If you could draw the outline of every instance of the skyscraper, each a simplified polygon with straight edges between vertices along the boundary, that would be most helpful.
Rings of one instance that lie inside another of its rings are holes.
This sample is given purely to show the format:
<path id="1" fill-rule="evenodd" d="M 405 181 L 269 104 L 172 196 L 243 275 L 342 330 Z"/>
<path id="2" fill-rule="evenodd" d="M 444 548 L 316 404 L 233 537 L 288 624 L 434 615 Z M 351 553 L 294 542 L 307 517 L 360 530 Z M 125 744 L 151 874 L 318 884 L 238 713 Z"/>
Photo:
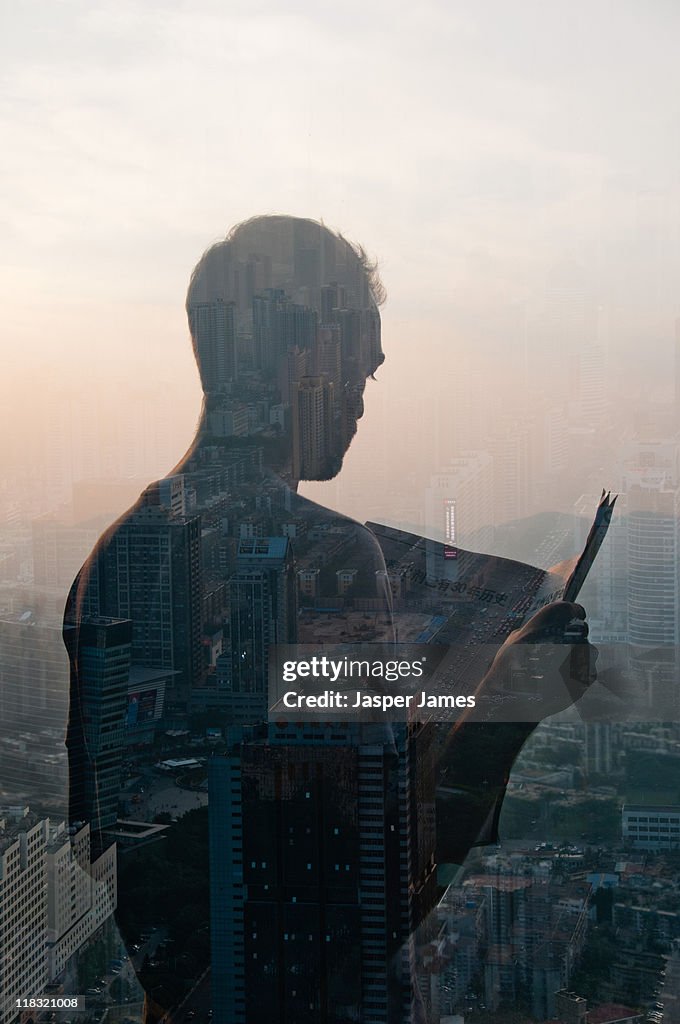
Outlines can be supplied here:
<path id="1" fill-rule="evenodd" d="M 452 551 L 458 546 L 483 552 L 493 541 L 494 508 L 493 503 L 493 457 L 487 452 L 467 452 L 452 460 L 443 471 L 432 476 L 426 493 L 425 518 L 427 529 L 435 541 L 443 539 Z M 436 547 L 431 550 L 428 546 L 428 571 L 433 571 L 431 563 Z"/>
<path id="2" fill-rule="evenodd" d="M 680 496 L 678 466 L 678 447 L 675 442 L 637 443 L 624 471 L 624 487 L 627 493 L 628 529 L 628 626 L 630 642 L 639 646 L 677 645 L 680 638 L 680 538 L 678 528 L 678 516 L 680 512 Z"/>
<path id="3" fill-rule="evenodd" d="M 188 699 L 191 687 L 200 685 L 202 673 L 201 618 L 201 581 L 200 516 L 178 516 L 159 506 L 142 508 L 130 516 L 120 525 L 99 557 L 99 613 L 132 620 L 132 660 L 135 664 L 167 669 L 175 673 L 167 698 L 170 703 L 181 704 Z"/>
<path id="4" fill-rule="evenodd" d="M 232 709 L 237 719 L 247 718 L 250 722 L 261 722 L 267 717 L 267 674 L 269 646 L 276 643 L 293 643 L 296 636 L 296 595 L 294 565 L 290 543 L 286 537 L 252 538 L 240 540 L 235 572 L 229 583 L 231 614 L 231 671 Z"/>
<path id="5" fill-rule="evenodd" d="M 332 324 L 319 327 L 317 344 L 314 350 L 314 360 L 313 373 L 320 376 L 324 376 L 333 386 L 337 395 L 342 384 L 342 345 L 339 327 Z"/>
<path id="6" fill-rule="evenodd" d="M 205 378 L 210 381 L 213 389 L 217 389 L 236 379 L 237 373 L 235 338 L 234 306 L 232 302 L 225 303 L 221 298 L 214 301 L 193 303 L 189 308 L 189 319 L 191 331 L 196 344 L 199 362 L 204 368 Z"/>
<path id="7" fill-rule="evenodd" d="M 127 688 L 130 665 L 132 623 L 128 620 L 99 617 L 83 620 L 77 625 L 64 626 L 64 640 L 73 661 L 77 662 L 79 671 L 78 687 L 72 687 L 67 738 L 70 780 L 69 799 L 69 818 L 71 822 L 89 823 L 95 850 L 104 844 L 101 831 L 115 825 L 120 791 L 122 758 L 125 740 L 125 719 L 127 708 Z"/>
<path id="8" fill-rule="evenodd" d="M 678 466 L 679 450 L 676 440 L 638 441 L 633 443 L 622 474 L 623 489 L 626 494 L 627 524 L 627 616 L 628 636 L 631 646 L 631 671 L 650 704 L 674 692 L 678 662 L 677 653 L 680 640 L 680 534 L 678 526 L 680 511 L 680 475 Z"/>
<path id="9" fill-rule="evenodd" d="M 327 473 L 328 461 L 333 451 L 334 425 L 334 386 L 323 376 L 307 376 L 292 384 L 292 416 L 293 474 L 296 479 L 323 479 Z"/>
<path id="10" fill-rule="evenodd" d="M 315 724 L 304 727 L 270 726 L 268 739 L 244 743 L 228 757 L 212 759 L 210 773 L 212 984 L 216 1024 L 259 1021 L 334 1024 L 392 1024 L 413 1021 L 417 986 L 415 931 L 435 900 L 434 821 L 434 776 L 430 770 L 432 733 L 420 727 L 397 726 L 389 740 L 383 728 Z"/>
<path id="11" fill-rule="evenodd" d="M 281 400 L 286 406 L 290 404 L 294 383 L 299 381 L 308 374 L 309 350 L 293 347 L 288 350 L 286 359 L 281 366 L 280 383 Z"/>

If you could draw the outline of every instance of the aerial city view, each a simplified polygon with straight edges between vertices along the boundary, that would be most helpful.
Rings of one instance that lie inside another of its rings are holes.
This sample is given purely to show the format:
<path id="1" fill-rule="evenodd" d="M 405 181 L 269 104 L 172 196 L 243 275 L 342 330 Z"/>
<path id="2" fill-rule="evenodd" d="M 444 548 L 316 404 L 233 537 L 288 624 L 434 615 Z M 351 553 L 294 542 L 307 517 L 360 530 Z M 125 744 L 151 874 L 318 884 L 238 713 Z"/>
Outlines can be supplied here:
<path id="1" fill-rule="evenodd" d="M 519 19 L 553 47 L 554 64 L 497 2 L 478 10 L 437 1 L 386 26 L 380 11 L 219 9 L 210 2 L 113 5 L 32 1 L 9 17 L 10 136 L 53 170 L 11 162 L 6 304 L 7 348 L 0 460 L 0 1024 L 673 1024 L 680 1021 L 680 193 L 677 145 L 667 140 L 675 113 L 674 10 L 593 9 L 588 24 L 526 2 Z M 332 91 L 319 66 L 340 81 L 354 44 L 364 65 L 377 46 L 386 126 L 365 109 L 375 77 Z M 188 91 L 173 111 L 188 122 L 190 153 L 177 143 L 162 101 L 175 74 Z M 637 55 L 657 91 L 639 94 L 627 80 L 628 56 Z M 470 151 L 440 137 L 441 168 L 428 147 L 448 115 Z M 400 135 L 395 103 L 437 120 Z M 218 85 L 243 112 L 219 124 Z M 630 99 L 629 123 L 594 66 Z M 395 72 L 413 45 L 414 93 Z M 370 143 L 373 130 L 386 140 L 390 169 Z M 238 75 L 220 60 L 232 38 Z M 598 50 L 612 30 L 621 48 Z M 89 189 L 101 189 L 102 222 Z M 444 39 L 461 59 L 451 70 Z"/>

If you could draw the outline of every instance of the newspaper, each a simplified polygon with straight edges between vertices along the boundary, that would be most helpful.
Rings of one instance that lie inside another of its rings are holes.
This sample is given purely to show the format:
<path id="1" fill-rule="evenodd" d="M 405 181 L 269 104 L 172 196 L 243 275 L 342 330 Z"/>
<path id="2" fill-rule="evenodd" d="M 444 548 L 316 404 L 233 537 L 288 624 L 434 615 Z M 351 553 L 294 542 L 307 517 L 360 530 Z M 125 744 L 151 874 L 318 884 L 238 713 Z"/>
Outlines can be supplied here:
<path id="1" fill-rule="evenodd" d="M 269 720 L 315 720 L 319 717 L 375 720 L 364 708 L 379 708 L 378 721 L 406 721 L 416 709 L 420 720 L 449 721 L 475 705 L 472 699 L 506 637 L 542 607 L 561 599 L 575 601 L 606 535 L 616 499 L 603 493 L 581 554 L 548 570 L 499 557 L 475 553 L 374 522 L 366 524 L 381 545 L 387 570 L 386 585 L 392 593 L 394 636 L 391 640 L 315 645 L 272 645 L 270 649 Z M 546 707 L 528 707 L 515 698 L 505 707 L 494 707 L 492 717 L 498 721 L 541 720 Z M 533 651 L 525 646 L 516 650 L 519 657 L 516 676 L 531 678 Z M 561 688 L 564 682 L 558 673 L 547 688 Z M 543 706 L 553 694 L 546 691 Z"/>
<path id="2" fill-rule="evenodd" d="M 445 692 L 471 693 L 484 675 L 498 650 L 510 634 L 544 606 L 559 600 L 575 602 L 608 531 L 616 499 L 611 493 L 603 491 L 582 551 L 579 555 L 547 570 L 504 558 L 465 551 L 445 542 L 438 542 L 375 523 L 367 524 L 381 544 L 393 590 L 396 638 L 398 645 L 425 644 L 447 648 L 449 655 L 429 683 Z M 414 636 L 409 627 L 416 608 L 428 622 L 420 634 Z"/>
<path id="3" fill-rule="evenodd" d="M 603 490 L 583 551 L 572 559 L 546 570 L 501 557 L 466 551 L 446 542 L 440 542 L 376 523 L 366 523 L 380 543 L 390 576 L 402 593 L 402 605 L 417 606 L 424 611 L 438 612 L 438 619 L 425 642 L 447 642 L 460 632 L 460 606 L 463 601 L 472 608 L 479 604 L 475 632 L 479 639 L 500 640 L 543 606 L 558 600 L 575 601 L 608 531 L 616 499 Z M 395 612 L 398 621 L 400 613 L 400 602 L 397 598 Z"/>

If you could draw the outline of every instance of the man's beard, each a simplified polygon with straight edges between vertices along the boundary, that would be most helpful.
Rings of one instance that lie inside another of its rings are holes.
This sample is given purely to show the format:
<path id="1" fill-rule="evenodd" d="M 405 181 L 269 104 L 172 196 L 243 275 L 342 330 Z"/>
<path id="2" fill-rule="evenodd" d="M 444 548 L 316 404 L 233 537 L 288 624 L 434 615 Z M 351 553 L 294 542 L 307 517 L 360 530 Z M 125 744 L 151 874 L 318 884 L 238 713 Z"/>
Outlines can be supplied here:
<path id="1" fill-rule="evenodd" d="M 325 462 L 315 477 L 317 481 L 327 481 L 332 479 L 339 474 L 343 464 L 345 452 L 339 453 L 330 453 Z"/>
<path id="2" fill-rule="evenodd" d="M 339 474 L 342 468 L 345 456 L 357 432 L 358 426 L 358 418 L 352 420 L 351 429 L 351 433 L 348 431 L 343 438 L 338 440 L 333 450 L 328 453 L 323 464 L 315 473 L 313 477 L 304 477 L 304 479 L 311 479 L 322 482 L 331 480 Z"/>
<path id="3" fill-rule="evenodd" d="M 344 462 L 344 459 L 358 430 L 358 417 L 351 420 L 351 432 L 349 429 L 344 437 L 338 441 L 336 448 L 331 452 L 328 455 L 317 479 L 321 481 L 326 481 L 332 479 L 340 473 Z M 362 405 L 361 414 L 363 414 L 363 403 Z"/>

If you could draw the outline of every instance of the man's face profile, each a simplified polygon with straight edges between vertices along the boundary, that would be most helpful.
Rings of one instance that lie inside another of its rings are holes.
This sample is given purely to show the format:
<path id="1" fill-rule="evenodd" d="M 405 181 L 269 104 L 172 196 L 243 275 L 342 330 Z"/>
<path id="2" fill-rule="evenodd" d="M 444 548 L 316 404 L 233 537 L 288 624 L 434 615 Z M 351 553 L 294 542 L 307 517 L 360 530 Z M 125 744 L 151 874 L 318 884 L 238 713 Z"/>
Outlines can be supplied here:
<path id="1" fill-rule="evenodd" d="M 226 444 L 236 444 L 236 439 L 256 432 L 262 439 L 273 435 L 287 443 L 287 473 L 297 480 L 329 480 L 338 473 L 364 411 L 363 396 L 367 378 L 383 363 L 378 305 L 383 289 L 364 253 L 322 225 L 298 218 L 276 216 L 256 218 L 232 229 L 227 238 L 204 253 L 192 276 L 186 304 L 195 355 L 207 401 L 207 421 L 202 429 Z"/>

